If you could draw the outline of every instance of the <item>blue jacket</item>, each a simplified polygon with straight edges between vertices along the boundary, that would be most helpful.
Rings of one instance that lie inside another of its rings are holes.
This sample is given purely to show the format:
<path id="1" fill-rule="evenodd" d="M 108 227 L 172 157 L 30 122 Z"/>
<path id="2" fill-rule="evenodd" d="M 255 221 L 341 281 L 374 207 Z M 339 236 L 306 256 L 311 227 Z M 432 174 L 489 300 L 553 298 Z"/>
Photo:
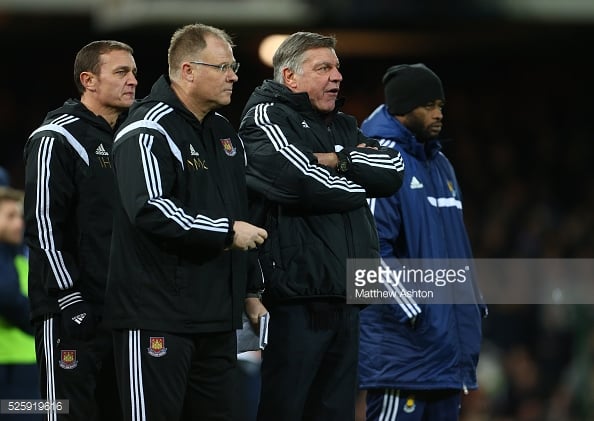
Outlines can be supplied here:
<path id="1" fill-rule="evenodd" d="M 477 389 L 476 372 L 481 340 L 481 316 L 486 314 L 486 307 L 479 303 L 480 294 L 476 292 L 477 304 L 414 304 L 408 306 L 381 304 L 371 305 L 361 312 L 360 385 L 362 389 L 384 388 L 418 390 L 455 389 Z M 368 136 L 382 139 L 380 143 L 398 150 L 403 158 L 406 169 L 401 189 L 389 198 L 373 199 L 370 204 L 377 224 L 382 257 L 402 259 L 470 259 L 472 254 L 463 219 L 461 195 L 452 165 L 441 151 L 441 143 L 436 139 L 423 144 L 417 141 L 412 133 L 389 114 L 382 104 L 362 123 L 361 130 Z"/>

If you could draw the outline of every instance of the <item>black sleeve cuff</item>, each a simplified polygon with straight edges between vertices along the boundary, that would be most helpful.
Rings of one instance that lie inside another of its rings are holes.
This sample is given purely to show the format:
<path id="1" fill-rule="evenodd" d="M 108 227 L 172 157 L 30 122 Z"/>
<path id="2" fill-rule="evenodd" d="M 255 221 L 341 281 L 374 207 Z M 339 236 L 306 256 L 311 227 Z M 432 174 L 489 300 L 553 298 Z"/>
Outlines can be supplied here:
<path id="1" fill-rule="evenodd" d="M 235 220 L 229 219 L 229 229 L 226 235 L 224 242 L 224 248 L 227 249 L 231 247 L 233 243 L 235 233 L 233 229 L 234 221 Z"/>

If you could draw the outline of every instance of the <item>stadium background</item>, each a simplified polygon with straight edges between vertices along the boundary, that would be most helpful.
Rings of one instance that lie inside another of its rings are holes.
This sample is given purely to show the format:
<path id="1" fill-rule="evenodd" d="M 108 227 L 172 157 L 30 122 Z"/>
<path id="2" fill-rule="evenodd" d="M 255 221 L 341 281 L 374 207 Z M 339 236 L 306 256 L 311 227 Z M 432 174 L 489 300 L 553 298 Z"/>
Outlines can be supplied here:
<path id="1" fill-rule="evenodd" d="M 236 41 L 235 55 L 241 66 L 231 105 L 221 110 L 237 128 L 244 103 L 255 86 L 272 71 L 259 60 L 257 50 L 262 39 L 269 34 L 307 30 L 336 34 L 343 77 L 342 93 L 347 99 L 344 110 L 362 120 L 382 101 L 381 76 L 388 66 L 399 63 L 424 62 L 441 76 L 446 94 L 444 133 L 446 153 L 456 168 L 464 197 L 464 211 L 476 257 L 521 258 L 594 258 L 594 176 L 591 162 L 594 158 L 594 65 L 592 61 L 594 34 L 594 2 L 583 0 L 451 0 L 447 2 L 403 0 L 229 0 L 207 1 L 176 0 L 0 0 L 0 51 L 3 57 L 0 84 L 0 165 L 8 169 L 15 187 L 23 187 L 22 145 L 30 132 L 40 123 L 46 112 L 76 94 L 72 81 L 72 61 L 77 50 L 92 39 L 113 38 L 132 44 L 139 71 L 138 98 L 145 96 L 156 78 L 167 69 L 166 52 L 172 30 L 186 23 L 201 22 L 223 27 Z M 485 321 L 484 344 L 479 371 L 481 390 L 464 399 L 464 421 L 594 420 L 594 306 L 499 305 L 490 307 L 490 317 Z"/>

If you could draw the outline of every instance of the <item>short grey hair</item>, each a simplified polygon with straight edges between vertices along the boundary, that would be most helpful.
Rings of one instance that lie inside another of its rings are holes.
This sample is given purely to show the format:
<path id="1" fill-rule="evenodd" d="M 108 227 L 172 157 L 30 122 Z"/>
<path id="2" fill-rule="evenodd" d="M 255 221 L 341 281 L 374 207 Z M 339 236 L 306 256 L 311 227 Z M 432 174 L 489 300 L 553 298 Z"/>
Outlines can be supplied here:
<path id="1" fill-rule="evenodd" d="M 302 73 L 303 57 L 304 53 L 309 50 L 319 48 L 326 48 L 335 49 L 337 40 L 334 35 L 327 36 L 316 33 L 306 32 L 295 32 L 283 41 L 276 51 L 273 57 L 273 76 L 275 81 L 279 83 L 283 83 L 283 78 L 282 69 L 288 68 L 298 73 Z"/>

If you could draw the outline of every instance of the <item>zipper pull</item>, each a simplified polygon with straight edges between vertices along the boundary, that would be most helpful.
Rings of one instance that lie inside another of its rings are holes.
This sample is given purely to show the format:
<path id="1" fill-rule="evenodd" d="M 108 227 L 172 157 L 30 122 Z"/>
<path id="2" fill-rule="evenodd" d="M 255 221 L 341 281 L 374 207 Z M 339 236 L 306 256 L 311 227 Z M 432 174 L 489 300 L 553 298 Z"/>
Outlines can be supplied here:
<path id="1" fill-rule="evenodd" d="M 464 395 L 468 395 L 469 393 L 467 386 L 464 383 L 463 386 L 463 391 Z"/>

